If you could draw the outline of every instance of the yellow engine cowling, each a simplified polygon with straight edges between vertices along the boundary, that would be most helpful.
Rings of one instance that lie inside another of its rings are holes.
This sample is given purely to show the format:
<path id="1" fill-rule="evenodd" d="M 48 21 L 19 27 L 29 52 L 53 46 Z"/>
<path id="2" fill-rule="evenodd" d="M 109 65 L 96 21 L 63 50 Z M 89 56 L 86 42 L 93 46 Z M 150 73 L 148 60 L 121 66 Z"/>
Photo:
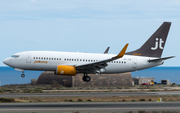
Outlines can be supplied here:
<path id="1" fill-rule="evenodd" d="M 60 75 L 64 75 L 75 76 L 76 74 L 76 68 L 73 66 L 59 65 L 58 64 L 56 71 L 56 73 L 54 74 Z"/>

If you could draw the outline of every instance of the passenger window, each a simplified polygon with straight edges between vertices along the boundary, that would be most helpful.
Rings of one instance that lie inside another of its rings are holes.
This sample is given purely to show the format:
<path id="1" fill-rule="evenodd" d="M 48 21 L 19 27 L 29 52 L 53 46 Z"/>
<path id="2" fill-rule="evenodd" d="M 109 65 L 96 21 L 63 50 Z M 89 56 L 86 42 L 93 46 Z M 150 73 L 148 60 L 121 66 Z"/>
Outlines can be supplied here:
<path id="1" fill-rule="evenodd" d="M 76 61 L 76 59 L 73 60 Z"/>
<path id="2" fill-rule="evenodd" d="M 51 60 L 51 58 L 48 59 Z"/>
<path id="3" fill-rule="evenodd" d="M 52 59 L 53 61 L 53 58 Z"/>
<path id="4" fill-rule="evenodd" d="M 66 61 L 66 57 L 64 60 Z"/>
<path id="5" fill-rule="evenodd" d="M 56 60 L 56 58 L 53 59 Z"/>

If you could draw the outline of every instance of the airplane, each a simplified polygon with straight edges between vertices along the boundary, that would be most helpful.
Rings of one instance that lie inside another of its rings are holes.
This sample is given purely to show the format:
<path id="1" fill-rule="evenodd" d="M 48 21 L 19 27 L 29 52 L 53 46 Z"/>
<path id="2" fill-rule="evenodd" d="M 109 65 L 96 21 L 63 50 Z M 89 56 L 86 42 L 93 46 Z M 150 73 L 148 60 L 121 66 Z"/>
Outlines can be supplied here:
<path id="1" fill-rule="evenodd" d="M 23 72 L 22 73 L 21 77 L 25 77 L 24 72 L 24 70 L 48 71 L 53 71 L 55 75 L 59 75 L 74 76 L 79 73 L 83 73 L 82 81 L 88 82 L 92 79 L 87 75 L 89 74 L 111 74 L 129 72 L 136 71 L 153 67 L 161 65 L 165 62 L 163 61 L 166 60 L 174 57 L 175 56 L 161 58 L 162 52 L 163 52 L 168 33 L 171 25 L 171 22 L 164 22 L 140 48 L 134 51 L 128 52 L 126 54 L 126 50 L 128 46 L 128 44 L 126 44 L 122 50 L 117 55 L 113 54 L 108 54 L 100 53 L 102 54 L 94 53 L 90 53 L 70 52 L 48 51 L 28 51 L 17 53 L 8 58 L 7 58 L 2 62 L 5 64 L 11 67 L 15 68 L 15 70 L 19 71 Z"/>

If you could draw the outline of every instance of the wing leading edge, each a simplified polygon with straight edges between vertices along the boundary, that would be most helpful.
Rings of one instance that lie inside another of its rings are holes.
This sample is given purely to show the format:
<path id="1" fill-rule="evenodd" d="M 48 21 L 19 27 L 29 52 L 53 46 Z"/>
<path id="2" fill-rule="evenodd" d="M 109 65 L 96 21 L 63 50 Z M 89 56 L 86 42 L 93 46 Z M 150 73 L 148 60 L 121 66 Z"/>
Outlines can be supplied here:
<path id="1" fill-rule="evenodd" d="M 123 57 L 125 53 L 128 46 L 128 45 L 127 43 L 117 56 L 107 59 L 96 62 L 86 64 L 82 64 L 78 65 L 75 66 L 77 70 L 90 70 L 88 71 L 98 70 L 103 68 L 107 66 L 107 62 L 109 62 Z"/>

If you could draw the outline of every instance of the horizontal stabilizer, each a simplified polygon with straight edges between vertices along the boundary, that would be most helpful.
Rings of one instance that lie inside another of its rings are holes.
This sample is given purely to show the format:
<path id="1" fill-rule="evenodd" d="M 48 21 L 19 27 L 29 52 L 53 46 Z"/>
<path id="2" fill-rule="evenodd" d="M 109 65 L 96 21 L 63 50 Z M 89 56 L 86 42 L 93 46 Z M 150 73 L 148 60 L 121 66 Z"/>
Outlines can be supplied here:
<path id="1" fill-rule="evenodd" d="M 172 57 L 168 57 L 160 58 L 156 59 L 148 60 L 148 62 L 155 62 L 165 60 L 176 57 L 174 56 L 170 56 Z"/>

